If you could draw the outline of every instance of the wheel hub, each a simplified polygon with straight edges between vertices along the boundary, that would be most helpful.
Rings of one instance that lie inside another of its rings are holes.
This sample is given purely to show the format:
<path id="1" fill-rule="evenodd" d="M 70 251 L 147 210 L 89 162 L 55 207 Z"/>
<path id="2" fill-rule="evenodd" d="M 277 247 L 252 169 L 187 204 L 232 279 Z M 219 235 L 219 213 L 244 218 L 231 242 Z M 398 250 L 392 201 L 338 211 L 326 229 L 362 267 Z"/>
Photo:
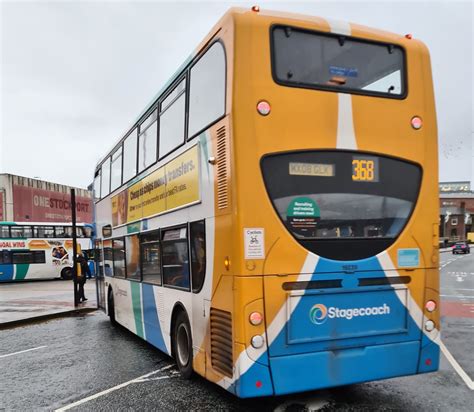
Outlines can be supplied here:
<path id="1" fill-rule="evenodd" d="M 177 331 L 177 354 L 180 362 L 183 366 L 187 365 L 190 356 L 189 351 L 189 338 L 187 329 L 184 324 L 180 324 Z"/>

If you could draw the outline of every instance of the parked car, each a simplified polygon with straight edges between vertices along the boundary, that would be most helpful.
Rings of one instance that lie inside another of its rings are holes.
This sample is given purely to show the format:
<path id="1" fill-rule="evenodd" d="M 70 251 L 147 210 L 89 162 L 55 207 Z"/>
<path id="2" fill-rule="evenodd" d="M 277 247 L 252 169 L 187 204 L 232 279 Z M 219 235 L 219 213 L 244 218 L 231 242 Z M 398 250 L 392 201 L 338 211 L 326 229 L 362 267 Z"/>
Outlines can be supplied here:
<path id="1" fill-rule="evenodd" d="M 461 241 L 455 243 L 452 248 L 452 252 L 453 254 L 457 254 L 461 253 L 463 254 L 470 253 L 470 248 L 469 244 L 465 241 Z"/>

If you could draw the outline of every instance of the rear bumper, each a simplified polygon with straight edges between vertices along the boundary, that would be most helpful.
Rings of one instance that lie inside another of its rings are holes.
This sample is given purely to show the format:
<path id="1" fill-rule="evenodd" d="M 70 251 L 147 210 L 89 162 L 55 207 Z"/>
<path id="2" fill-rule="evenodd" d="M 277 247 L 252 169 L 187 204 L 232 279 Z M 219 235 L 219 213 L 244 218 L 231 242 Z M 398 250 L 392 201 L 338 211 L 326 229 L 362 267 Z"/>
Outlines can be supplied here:
<path id="1" fill-rule="evenodd" d="M 270 364 L 275 395 L 279 395 L 369 381 L 414 374 L 418 373 L 420 350 L 420 341 L 407 342 L 341 350 L 320 352 L 286 356 L 282 356 L 270 358 Z M 433 362 L 431 371 L 437 370 L 438 362 Z"/>

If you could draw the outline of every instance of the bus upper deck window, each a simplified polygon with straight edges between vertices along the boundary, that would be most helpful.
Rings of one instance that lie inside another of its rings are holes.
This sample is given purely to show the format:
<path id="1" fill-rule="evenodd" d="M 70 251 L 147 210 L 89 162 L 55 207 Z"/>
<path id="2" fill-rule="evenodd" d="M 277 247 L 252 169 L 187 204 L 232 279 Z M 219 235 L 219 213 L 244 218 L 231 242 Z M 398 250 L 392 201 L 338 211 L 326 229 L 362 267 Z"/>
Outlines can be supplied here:
<path id="1" fill-rule="evenodd" d="M 0 226 L 0 237 L 5 238 L 11 237 L 10 236 L 10 230 L 9 226 Z"/>
<path id="2" fill-rule="evenodd" d="M 23 227 L 21 226 L 11 226 L 10 232 L 11 234 L 9 235 L 13 238 L 21 238 L 24 236 L 23 233 Z"/>
<path id="3" fill-rule="evenodd" d="M 56 237 L 65 237 L 65 231 L 63 226 L 56 226 L 55 229 L 55 233 Z"/>
<path id="4" fill-rule="evenodd" d="M 290 86 L 338 91 L 342 90 L 359 94 L 376 95 L 387 97 L 403 98 L 406 90 L 405 67 L 405 57 L 403 49 L 399 46 L 387 43 L 374 42 L 362 39 L 312 31 L 290 27 L 275 26 L 272 31 L 273 76 L 278 83 Z"/>

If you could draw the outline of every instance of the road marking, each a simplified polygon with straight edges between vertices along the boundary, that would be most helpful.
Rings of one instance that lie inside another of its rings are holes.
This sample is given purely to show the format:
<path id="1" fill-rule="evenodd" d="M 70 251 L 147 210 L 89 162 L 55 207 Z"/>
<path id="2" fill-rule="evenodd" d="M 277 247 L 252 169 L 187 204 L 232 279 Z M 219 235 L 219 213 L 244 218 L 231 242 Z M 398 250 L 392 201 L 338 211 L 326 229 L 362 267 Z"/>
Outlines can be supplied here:
<path id="1" fill-rule="evenodd" d="M 441 297 L 449 297 L 453 298 L 470 299 L 474 299 L 474 296 L 457 295 L 447 294 L 440 294 Z"/>
<path id="2" fill-rule="evenodd" d="M 40 349 L 47 347 L 48 346 L 39 346 L 41 347 L 37 347 L 29 349 L 16 352 L 4 355 L 0 355 L 0 358 L 5 358 L 10 356 L 14 356 L 15 355 L 32 351 Z"/>
<path id="3" fill-rule="evenodd" d="M 136 378 L 100 392 L 70 404 L 55 410 L 55 412 L 60 412 L 68 410 L 72 408 L 80 405 L 103 396 L 134 383 L 146 382 L 146 378 L 155 374 L 169 369 L 176 365 L 172 364 L 166 366 L 162 368 L 151 372 Z M 161 378 L 165 379 L 165 377 Z M 168 376 L 166 378 L 170 377 Z"/>
<path id="4" fill-rule="evenodd" d="M 162 376 L 154 378 L 146 378 L 139 381 L 136 383 L 142 383 L 167 379 L 177 378 L 178 376 L 178 374 L 174 374 L 171 376 Z"/>
<path id="5" fill-rule="evenodd" d="M 474 291 L 474 288 L 455 288 L 456 291 L 460 290 L 465 291 Z"/>
<path id="6" fill-rule="evenodd" d="M 470 390 L 474 390 L 474 383 L 451 354 L 446 347 L 442 341 L 440 341 L 440 347 L 444 355 L 461 378 L 466 384 Z"/>

